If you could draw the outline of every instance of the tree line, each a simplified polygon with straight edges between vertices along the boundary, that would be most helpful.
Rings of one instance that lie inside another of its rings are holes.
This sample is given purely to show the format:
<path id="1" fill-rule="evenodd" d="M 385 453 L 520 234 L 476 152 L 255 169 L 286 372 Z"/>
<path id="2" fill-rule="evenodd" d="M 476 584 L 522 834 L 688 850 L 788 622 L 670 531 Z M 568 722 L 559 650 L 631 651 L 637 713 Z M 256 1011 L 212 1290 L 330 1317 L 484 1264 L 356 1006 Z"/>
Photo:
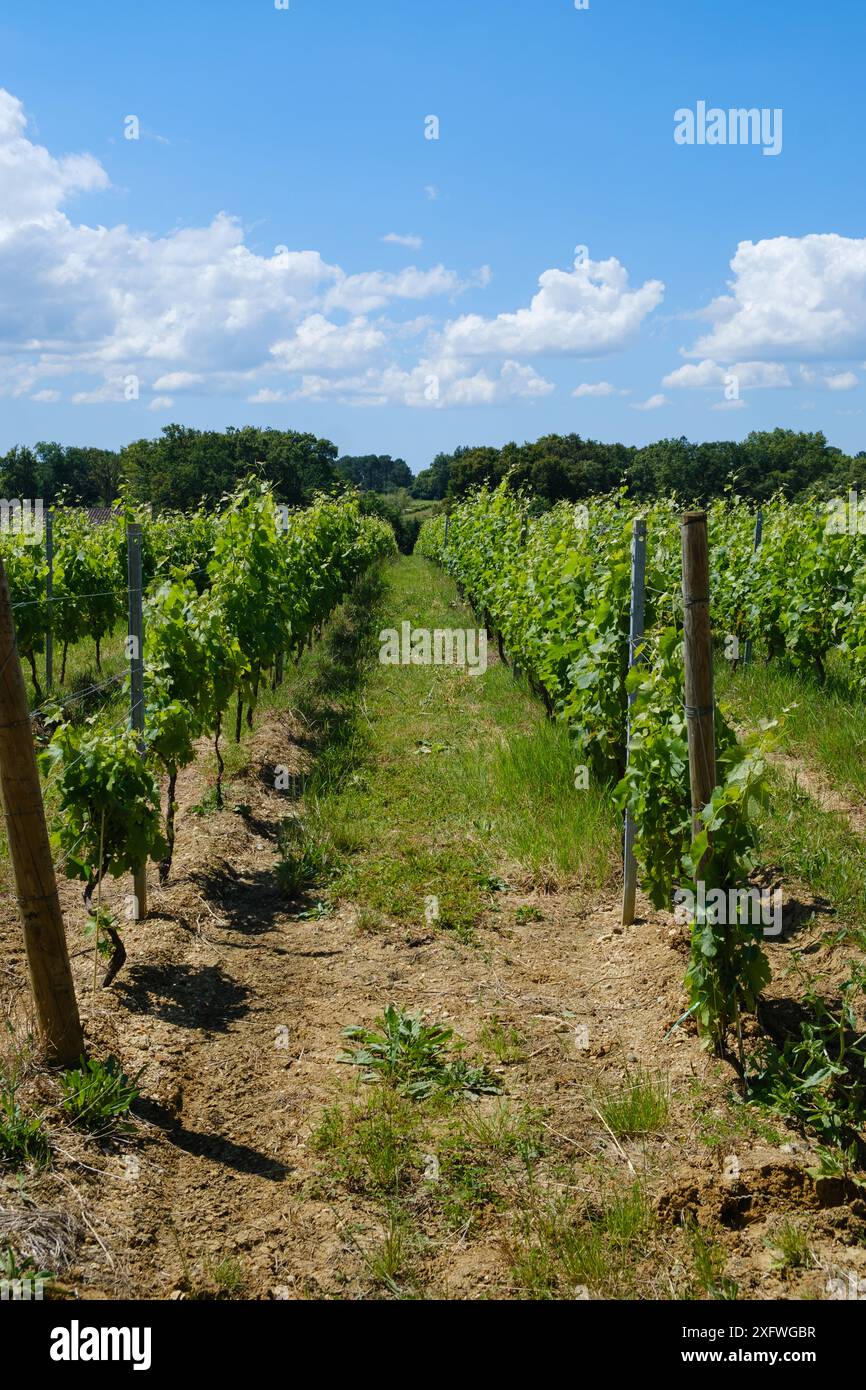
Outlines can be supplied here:
<path id="1" fill-rule="evenodd" d="M 117 451 L 40 441 L 33 447 L 17 445 L 0 457 L 0 493 L 7 498 L 42 499 L 46 505 L 60 503 L 107 507 L 120 496 L 154 504 L 156 509 L 192 509 L 202 502 L 215 503 L 252 473 L 271 484 L 280 501 L 290 505 L 307 504 L 316 492 L 338 490 L 347 483 L 365 491 L 388 493 L 408 486 L 414 477 L 405 461 L 385 455 L 339 457 L 336 445 L 310 433 L 250 427 L 206 431 L 169 423 L 156 439 L 138 439 Z"/>
<path id="2" fill-rule="evenodd" d="M 704 504 L 730 490 L 761 503 L 778 493 L 790 498 L 808 494 L 828 497 L 846 492 L 849 487 L 866 492 L 866 451 L 850 456 L 829 445 L 823 432 L 808 433 L 779 428 L 772 431 L 753 431 L 742 441 L 692 442 L 685 438 L 667 438 L 642 447 L 603 443 L 576 435 L 547 435 L 534 442 L 493 447 L 458 447 L 452 454 L 439 453 L 429 468 L 418 473 L 411 490 L 416 498 L 459 499 L 482 482 L 494 486 L 507 477 L 508 485 L 552 501 L 575 500 L 625 487 L 631 497 L 648 498 L 674 493 L 687 502 Z"/>
<path id="3" fill-rule="evenodd" d="M 751 432 L 743 441 L 692 442 L 683 437 L 663 439 L 643 447 L 585 439 L 576 434 L 546 435 L 534 442 L 456 448 L 452 453 L 438 453 L 430 466 L 414 477 L 405 461 L 386 455 L 341 456 L 333 442 L 310 433 L 249 426 L 216 431 L 168 424 L 156 439 L 138 439 L 117 451 L 40 441 L 33 447 L 17 445 L 0 457 L 0 496 L 40 499 L 47 503 L 109 506 L 119 495 L 164 508 L 187 510 L 202 502 L 214 504 L 252 473 L 271 484 L 280 501 L 294 506 L 308 503 L 315 493 L 355 486 L 364 494 L 396 495 L 393 511 L 400 513 L 399 495 L 429 500 L 458 499 L 481 482 L 495 486 L 502 480 L 549 501 L 576 500 L 624 487 L 631 497 L 646 498 L 674 493 L 685 501 L 704 504 L 730 490 L 760 503 L 778 492 L 786 497 L 843 495 L 850 486 L 866 494 L 866 451 L 851 456 L 828 444 L 825 434 L 781 429 Z"/>

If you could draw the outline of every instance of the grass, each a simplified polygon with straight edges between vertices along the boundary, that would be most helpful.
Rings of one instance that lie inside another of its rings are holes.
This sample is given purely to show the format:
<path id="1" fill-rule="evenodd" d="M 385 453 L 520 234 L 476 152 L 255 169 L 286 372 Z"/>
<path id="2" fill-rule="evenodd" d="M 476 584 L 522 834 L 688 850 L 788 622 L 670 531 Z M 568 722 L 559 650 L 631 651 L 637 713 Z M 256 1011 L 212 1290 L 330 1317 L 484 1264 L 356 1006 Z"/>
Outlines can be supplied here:
<path id="1" fill-rule="evenodd" d="M 669 1082 L 660 1074 L 637 1069 L 626 1074 L 621 1084 L 600 1094 L 596 1102 L 599 1113 L 608 1129 L 617 1137 L 631 1137 L 659 1132 L 664 1129 L 668 1119 L 670 1103 Z"/>
<path id="2" fill-rule="evenodd" d="M 306 789 L 343 861 L 333 880 L 334 892 L 380 918 L 409 927 L 427 926 L 427 900 L 437 899 L 435 927 L 468 944 L 496 901 L 497 886 L 518 877 L 543 886 L 571 880 L 595 891 L 610 879 L 616 863 L 618 834 L 616 812 L 602 792 L 573 790 L 573 759 L 565 730 L 547 720 L 534 698 L 494 659 L 484 675 L 472 676 L 455 667 L 390 666 L 378 664 L 378 632 L 409 619 L 416 628 L 468 628 L 477 625 L 471 612 L 454 598 L 453 582 L 426 560 L 412 555 L 388 567 L 382 589 L 369 589 L 348 605 L 321 653 L 310 653 L 310 675 L 294 703 L 318 734 L 315 762 Z"/>
<path id="3" fill-rule="evenodd" d="M 17 1097 L 17 1088 L 13 1081 L 7 1081 L 0 1089 L 0 1161 L 5 1161 L 17 1166 L 23 1164 L 33 1164 L 40 1167 L 49 1164 L 51 1155 L 48 1137 L 39 1118 L 24 1111 Z"/>
<path id="4" fill-rule="evenodd" d="M 773 771 L 771 778 L 773 793 L 769 810 L 765 813 L 760 826 L 760 843 L 763 862 L 778 866 L 787 882 L 805 882 L 816 895 L 832 907 L 842 921 L 850 927 L 861 929 L 866 925 L 866 881 L 863 874 L 863 844 L 842 815 L 820 809 L 809 795 Z"/>
<path id="5" fill-rule="evenodd" d="M 789 1218 L 785 1218 L 779 1224 L 772 1237 L 766 1240 L 766 1244 L 773 1254 L 775 1267 L 782 1271 L 810 1268 L 814 1261 L 807 1233 Z"/>
<path id="6" fill-rule="evenodd" d="M 704 1296 L 714 1300 L 723 1301 L 736 1299 L 739 1291 L 736 1283 L 725 1275 L 726 1255 L 723 1247 L 717 1242 L 709 1231 L 704 1230 L 693 1220 L 686 1224 L 686 1236 L 690 1258 L 692 1277 L 692 1296 Z"/>
<path id="7" fill-rule="evenodd" d="M 733 710 L 739 722 L 755 726 L 763 719 L 774 718 L 786 711 L 780 731 L 780 747 L 787 752 L 817 766 L 836 790 L 860 801 L 866 793 L 866 702 L 847 693 L 839 678 L 830 677 L 823 685 L 812 675 L 795 673 L 782 662 L 765 663 L 760 661 L 745 669 L 732 673 L 726 661 L 716 663 L 716 689 L 718 697 Z"/>
<path id="8" fill-rule="evenodd" d="M 522 1232 L 523 1241 L 513 1252 L 513 1273 L 520 1289 L 528 1298 L 541 1299 L 586 1297 L 597 1298 L 637 1298 L 641 1268 L 651 1248 L 656 1220 L 647 1195 L 639 1181 L 632 1186 L 611 1196 L 605 1204 L 581 1210 L 565 1197 L 538 1202 L 525 1216 Z"/>
<path id="9" fill-rule="evenodd" d="M 493 1019 L 486 1023 L 479 1036 L 479 1045 L 494 1055 L 498 1061 L 504 1065 L 522 1063 L 526 1058 L 526 1049 L 524 1041 L 518 1029 L 512 1025 L 504 1024 L 498 1019 Z"/>

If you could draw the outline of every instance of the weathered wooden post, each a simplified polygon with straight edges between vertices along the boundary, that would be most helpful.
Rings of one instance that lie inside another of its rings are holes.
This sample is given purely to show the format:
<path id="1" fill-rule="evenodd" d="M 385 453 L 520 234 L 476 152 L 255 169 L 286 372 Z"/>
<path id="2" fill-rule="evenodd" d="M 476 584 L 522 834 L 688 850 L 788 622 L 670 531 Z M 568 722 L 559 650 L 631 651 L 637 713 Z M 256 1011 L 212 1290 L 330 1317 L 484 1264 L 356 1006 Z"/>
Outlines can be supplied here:
<path id="1" fill-rule="evenodd" d="M 685 662 L 685 709 L 687 724 L 693 831 L 695 835 L 701 830 L 700 813 L 710 800 L 716 784 L 715 727 L 712 639 L 709 605 L 709 555 L 706 511 L 687 512 L 682 518 L 682 582 L 684 613 Z"/>
<path id="2" fill-rule="evenodd" d="M 83 1054 L 84 1045 L 42 799 L 25 686 L 18 655 L 6 573 L 0 558 L 0 786 L 29 972 L 39 1029 L 50 1061 L 65 1066 L 75 1063 Z"/>

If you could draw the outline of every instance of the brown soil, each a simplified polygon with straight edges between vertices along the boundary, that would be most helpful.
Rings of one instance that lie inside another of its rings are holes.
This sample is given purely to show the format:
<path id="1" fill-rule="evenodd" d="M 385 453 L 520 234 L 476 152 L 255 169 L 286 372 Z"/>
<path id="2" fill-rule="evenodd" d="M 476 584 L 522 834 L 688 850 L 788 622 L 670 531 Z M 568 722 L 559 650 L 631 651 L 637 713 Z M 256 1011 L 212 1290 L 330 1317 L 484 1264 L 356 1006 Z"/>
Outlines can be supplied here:
<path id="1" fill-rule="evenodd" d="M 77 1298 L 182 1297 L 215 1288 L 212 1271 L 228 1256 L 242 1263 L 245 1297 L 379 1297 L 362 1252 L 381 1232 L 381 1214 L 364 1197 L 325 1193 L 315 1181 L 323 1162 L 308 1142 L 325 1106 L 359 1083 L 337 1060 L 345 1025 L 372 1022 L 389 1000 L 450 1022 L 474 1049 L 485 1023 L 494 1015 L 527 1038 L 526 1061 L 497 1068 L 507 1097 L 542 1107 L 551 1147 L 603 1160 L 625 1182 L 645 1172 L 672 1244 L 685 1214 L 712 1225 L 728 1254 L 728 1270 L 745 1298 L 823 1296 L 829 1271 L 839 1268 L 866 1277 L 866 1204 L 855 1189 L 809 1178 L 810 1145 L 774 1122 L 781 1144 L 738 1136 L 711 1147 L 702 1141 L 694 1093 L 711 1119 L 724 1113 L 734 1071 L 703 1052 L 689 1024 L 674 1027 L 685 1006 L 681 985 L 687 947 L 684 929 L 642 902 L 639 922 L 622 929 L 615 895 L 588 906 L 580 892 L 499 896 L 474 945 L 461 945 L 445 932 L 361 932 L 351 903 L 321 921 L 292 917 L 274 884 L 275 828 L 288 809 L 267 773 L 277 763 L 301 769 L 307 754 L 287 715 L 271 715 L 249 737 L 246 770 L 232 780 L 231 804 L 222 813 L 193 813 L 213 773 L 208 749 L 180 778 L 177 851 L 171 880 L 163 892 L 151 875 L 151 916 L 126 933 L 129 961 L 111 990 L 90 994 L 91 956 L 78 954 L 73 961 L 89 1044 L 97 1055 L 115 1054 L 130 1075 L 142 1071 L 136 1135 L 124 1143 L 101 1146 L 68 1126 L 54 1126 L 55 1166 L 26 1180 L 27 1195 L 42 1209 L 71 1213 L 74 1224 L 62 1286 Z M 510 1259 L 514 1214 L 494 1211 L 471 1239 L 435 1230 L 422 1258 L 421 1287 L 429 1298 L 516 1297 Z M 591 1101 L 598 1085 L 639 1064 L 669 1072 L 676 1100 L 666 1136 L 643 1143 L 619 1143 L 605 1130 Z M 786 937 L 767 946 L 775 969 L 769 1007 L 782 1011 L 796 994 L 789 971 L 794 946 L 808 952 L 809 967 L 832 982 L 845 972 L 845 950 L 823 939 L 826 926 L 805 893 L 786 904 Z M 784 1214 L 807 1215 L 816 1266 L 784 1277 L 775 1270 L 766 1239 Z M 0 929 L 6 982 L 20 1009 L 25 1002 L 23 953 L 9 899 Z M 83 916 L 77 884 L 62 886 L 71 950 L 79 947 Z M 27 1098 L 57 1101 L 56 1082 L 33 1068 Z M 0 1208 L 20 1211 L 21 1193 L 10 1175 L 0 1176 Z M 543 920 L 514 925 L 514 909 L 523 903 L 540 909 Z M 117 902 L 129 888 L 123 881 L 108 889 Z"/>

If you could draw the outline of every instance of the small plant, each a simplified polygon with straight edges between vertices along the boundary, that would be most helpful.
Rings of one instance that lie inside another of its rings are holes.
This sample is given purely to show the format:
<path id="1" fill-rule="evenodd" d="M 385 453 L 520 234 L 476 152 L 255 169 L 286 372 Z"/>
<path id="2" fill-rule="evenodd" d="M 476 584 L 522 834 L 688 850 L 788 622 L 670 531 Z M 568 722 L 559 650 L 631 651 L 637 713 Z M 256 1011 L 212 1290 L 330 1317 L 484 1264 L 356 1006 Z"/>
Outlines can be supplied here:
<path id="1" fill-rule="evenodd" d="M 40 1283 L 45 1284 L 49 1282 L 55 1277 L 53 1273 L 39 1270 L 35 1262 L 30 1257 L 18 1258 L 10 1244 L 2 1244 L 0 1248 L 0 1282 L 7 1284 L 22 1283 L 26 1280 L 30 1285 Z"/>
<path id="2" fill-rule="evenodd" d="M 323 836 L 312 834 L 308 826 L 298 818 L 289 817 L 281 821 L 277 833 L 277 842 L 280 859 L 276 869 L 277 884 L 289 900 L 295 900 L 310 888 L 319 883 L 333 872 L 334 866 L 332 849 Z"/>
<path id="3" fill-rule="evenodd" d="M 13 1081 L 0 1091 L 0 1159 L 16 1163 L 33 1163 L 40 1167 L 50 1162 L 50 1147 L 40 1119 L 24 1113 L 17 1098 L 17 1088 Z"/>
<path id="4" fill-rule="evenodd" d="M 800 1023 L 797 1035 L 787 1038 L 781 1047 L 766 1041 L 758 1057 L 759 1071 L 750 1081 L 750 1095 L 779 1114 L 816 1134 L 829 1150 L 858 1150 L 863 1111 L 866 1106 L 866 1035 L 857 1026 L 855 999 L 866 991 L 866 965 L 857 965 L 841 988 L 838 1002 L 825 1000 L 810 981 L 805 988 L 804 1001 L 812 1016 Z"/>
<path id="5" fill-rule="evenodd" d="M 664 1128 L 668 1118 L 670 1099 L 668 1083 L 661 1075 L 639 1069 L 633 1072 L 626 1072 L 621 1087 L 600 1096 L 597 1102 L 598 1110 L 604 1122 L 616 1137 L 654 1133 Z"/>
<path id="6" fill-rule="evenodd" d="M 443 1024 L 425 1024 L 419 1014 L 407 1013 L 390 1004 L 377 1022 L 378 1031 L 355 1026 L 345 1029 L 342 1036 L 360 1045 L 353 1051 L 345 1051 L 340 1060 L 362 1068 L 364 1081 L 381 1080 L 393 1086 L 401 1093 L 415 1100 L 426 1098 L 434 1092 L 457 1094 L 465 1092 L 495 1094 L 501 1089 L 484 1066 L 472 1066 L 459 1056 L 453 1056 L 466 1045 L 461 1041 L 454 1041 L 453 1029 Z"/>
<path id="7" fill-rule="evenodd" d="M 773 1238 L 766 1240 L 766 1244 L 775 1254 L 774 1266 L 781 1270 L 808 1268 L 813 1262 L 813 1256 L 806 1233 L 790 1219 L 785 1219 L 780 1224 Z"/>
<path id="8" fill-rule="evenodd" d="M 380 1088 L 362 1103 L 350 1105 L 345 1111 L 336 1105 L 327 1108 L 311 1140 L 313 1149 L 329 1162 L 332 1177 L 353 1191 L 394 1196 L 401 1191 L 416 1163 L 417 1155 L 418 1123 L 417 1110 L 412 1103 L 389 1088 Z"/>
<path id="9" fill-rule="evenodd" d="M 238 1295 L 245 1285 L 246 1277 L 240 1261 L 232 1257 L 226 1257 L 212 1271 L 212 1277 L 221 1294 L 229 1298 Z"/>
<path id="10" fill-rule="evenodd" d="M 526 905 L 522 905 L 516 909 L 515 918 L 516 922 L 521 925 L 531 922 L 539 922 L 544 920 L 543 915 L 539 909 L 533 906 Z"/>
<path id="11" fill-rule="evenodd" d="M 698 1226 L 693 1219 L 685 1225 L 689 1244 L 694 1277 L 698 1290 L 714 1300 L 733 1300 L 738 1297 L 738 1285 L 724 1274 L 726 1259 L 724 1249 Z"/>
<path id="12" fill-rule="evenodd" d="M 140 1094 L 137 1084 L 141 1071 L 133 1081 L 127 1077 L 114 1057 L 110 1056 L 104 1061 L 93 1058 L 83 1061 L 80 1068 L 66 1070 L 59 1078 L 63 1094 L 62 1109 L 72 1121 L 90 1130 L 104 1135 L 113 1131 L 128 1132 L 131 1127 L 123 1123 L 123 1119 L 129 1112 L 131 1106 Z"/>
<path id="13" fill-rule="evenodd" d="M 482 1030 L 479 1037 L 480 1045 L 491 1052 L 501 1064 L 515 1064 L 526 1060 L 526 1052 L 522 1037 L 518 1029 L 512 1025 L 505 1025 L 494 1017 Z"/>

